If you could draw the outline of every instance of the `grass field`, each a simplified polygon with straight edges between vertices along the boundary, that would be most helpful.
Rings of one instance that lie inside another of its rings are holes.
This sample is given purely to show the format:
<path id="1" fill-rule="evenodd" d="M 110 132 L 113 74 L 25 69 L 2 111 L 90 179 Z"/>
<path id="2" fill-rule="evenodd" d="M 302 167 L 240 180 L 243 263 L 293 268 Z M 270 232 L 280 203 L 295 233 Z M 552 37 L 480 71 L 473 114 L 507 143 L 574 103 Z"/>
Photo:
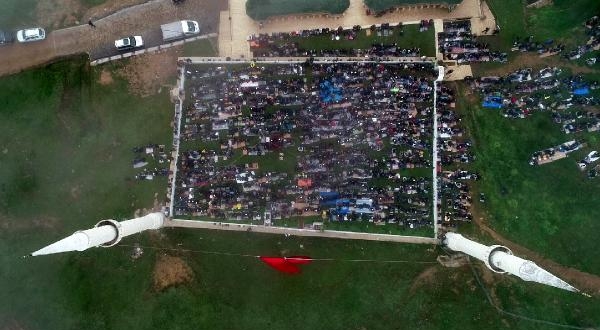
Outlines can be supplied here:
<path id="1" fill-rule="evenodd" d="M 437 0 L 432 1 L 414 0 L 365 0 L 364 2 L 367 7 L 376 12 L 380 12 L 388 9 L 400 6 L 420 4 L 428 3 L 453 4 L 457 4 L 463 1 L 461 0 L 443 0 L 435 1 Z"/>
<path id="2" fill-rule="evenodd" d="M 250 0 L 246 2 L 246 14 L 255 20 L 263 20 L 272 16 L 307 13 L 321 13 L 340 14 L 346 10 L 349 6 L 349 0 Z"/>
<path id="3" fill-rule="evenodd" d="M 35 23 L 36 22 L 35 11 L 32 9 L 36 7 L 37 0 L 4 0 L 0 2 L 0 29 L 6 30 L 26 27 Z"/>
<path id="4" fill-rule="evenodd" d="M 374 33 L 367 37 L 366 31 L 361 31 L 357 38 L 353 40 L 332 40 L 329 35 L 309 37 L 305 38 L 301 37 L 294 38 L 298 43 L 299 49 L 318 50 L 345 49 L 368 49 L 374 44 L 381 44 L 379 43 L 390 44 L 397 43 L 398 47 L 403 48 L 421 48 L 421 54 L 427 56 L 435 56 L 435 33 L 433 28 L 423 32 L 419 32 L 419 25 L 404 25 L 402 35 L 396 30 L 394 30 L 394 35 L 386 37 L 382 36 L 378 36 Z"/>
<path id="5" fill-rule="evenodd" d="M 553 39 L 568 45 L 581 42 L 583 38 L 583 22 L 600 12 L 600 2 L 593 0 L 579 0 L 575 1 L 563 0 L 553 0 L 554 5 L 544 7 L 537 9 L 526 9 L 521 0 L 487 0 L 489 5 L 501 29 L 500 38 L 487 39 L 494 47 L 506 50 L 510 48 L 515 37 L 523 38 L 532 35 L 539 41 Z"/>
<path id="6" fill-rule="evenodd" d="M 172 107 L 166 94 L 143 98 L 127 95 L 126 82 L 117 78 L 110 86 L 97 84 L 99 69 L 90 69 L 79 58 L 0 79 L 0 179 L 0 262 L 0 297 L 4 298 L 0 314 L 0 329 L 240 329 L 407 329 L 540 329 L 538 324 L 499 315 L 487 302 L 468 268 L 448 269 L 435 264 L 419 264 L 412 261 L 433 262 L 442 251 L 429 246 L 260 235 L 255 233 L 236 233 L 196 230 L 164 229 L 159 234 L 147 233 L 127 238 L 121 243 L 145 245 L 143 257 L 134 261 L 130 258 L 131 247 L 125 246 L 75 253 L 24 259 L 20 257 L 78 229 L 92 226 L 98 219 L 129 217 L 135 208 L 150 207 L 155 191 L 161 199 L 166 185 L 163 181 L 136 183 L 126 180 L 134 173 L 130 167 L 132 146 L 153 142 L 169 142 Z M 599 300 L 494 275 L 485 282 L 503 309 L 531 317 L 579 326 L 596 326 L 600 323 Z M 279 274 L 252 258 L 160 249 L 164 248 L 217 251 L 255 255 L 308 255 L 314 258 L 333 258 L 339 261 L 323 261 L 303 266 L 303 275 L 293 277 Z M 181 257 L 194 271 L 192 282 L 160 292 L 153 290 L 152 273 L 157 256 L 164 253 Z M 338 259 L 404 260 L 408 263 L 347 262 Z"/>
<path id="7" fill-rule="evenodd" d="M 562 264 L 596 274 L 600 274 L 600 263 L 593 252 L 598 245 L 594 234 L 600 230 L 600 225 L 596 220 L 600 215 L 595 196 L 600 195 L 600 186 L 597 181 L 587 179 L 585 172 L 580 171 L 576 164 L 588 151 L 600 148 L 600 139 L 597 133 L 587 133 L 575 136 L 564 134 L 557 125 L 552 122 L 549 113 L 537 113 L 530 117 L 522 120 L 508 120 L 495 111 L 483 109 L 476 105 L 463 103 L 465 121 L 475 143 L 475 153 L 478 161 L 473 164 L 482 177 L 477 187 L 488 196 L 485 208 L 488 214 L 488 219 L 495 229 L 509 238 Z M 529 166 L 528 161 L 532 153 L 576 138 L 584 139 L 587 144 L 585 148 L 564 159 L 542 166 Z"/>
<path id="8" fill-rule="evenodd" d="M 211 38 L 213 39 L 201 39 L 193 42 L 185 43 L 183 47 L 183 56 L 188 57 L 186 56 L 209 57 L 218 55 L 217 43 L 217 39 Z"/>

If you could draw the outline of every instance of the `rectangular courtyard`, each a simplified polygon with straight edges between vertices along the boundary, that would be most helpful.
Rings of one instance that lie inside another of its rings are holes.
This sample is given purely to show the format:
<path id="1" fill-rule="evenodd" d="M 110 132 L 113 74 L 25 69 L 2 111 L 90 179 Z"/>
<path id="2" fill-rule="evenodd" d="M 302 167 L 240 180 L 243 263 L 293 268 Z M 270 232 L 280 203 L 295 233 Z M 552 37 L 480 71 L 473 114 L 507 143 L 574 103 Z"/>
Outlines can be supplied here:
<path id="1" fill-rule="evenodd" d="M 282 64 L 260 62 L 216 64 L 185 64 L 185 98 L 183 102 L 177 172 L 174 183 L 173 216 L 189 219 L 297 228 L 305 228 L 423 236 L 433 236 L 432 193 L 433 83 L 437 73 L 432 63 L 335 62 L 299 62 Z"/>

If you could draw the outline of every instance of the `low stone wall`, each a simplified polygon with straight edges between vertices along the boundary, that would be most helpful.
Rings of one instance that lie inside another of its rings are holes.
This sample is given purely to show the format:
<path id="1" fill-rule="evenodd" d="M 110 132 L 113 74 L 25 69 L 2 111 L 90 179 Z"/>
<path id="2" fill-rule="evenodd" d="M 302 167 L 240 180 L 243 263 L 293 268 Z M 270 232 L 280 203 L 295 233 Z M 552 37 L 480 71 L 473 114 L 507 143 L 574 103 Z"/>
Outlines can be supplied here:
<path id="1" fill-rule="evenodd" d="M 195 41 L 203 39 L 213 38 L 217 37 L 217 33 L 209 33 L 211 34 L 202 35 L 180 40 L 168 43 L 153 47 L 138 50 L 113 56 L 98 59 L 90 61 L 90 65 L 94 66 L 96 65 L 126 58 L 147 53 L 152 53 L 157 52 L 161 50 L 170 48 L 176 46 L 182 45 L 186 43 Z"/>

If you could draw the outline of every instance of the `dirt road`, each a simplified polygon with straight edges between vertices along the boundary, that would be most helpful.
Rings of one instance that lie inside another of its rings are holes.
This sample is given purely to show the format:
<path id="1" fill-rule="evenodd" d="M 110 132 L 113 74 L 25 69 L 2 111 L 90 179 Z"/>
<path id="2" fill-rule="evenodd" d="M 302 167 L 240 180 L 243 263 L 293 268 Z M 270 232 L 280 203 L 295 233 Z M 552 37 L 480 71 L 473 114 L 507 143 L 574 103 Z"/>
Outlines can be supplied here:
<path id="1" fill-rule="evenodd" d="M 64 56 L 84 53 L 89 54 L 91 59 L 114 55 L 117 51 L 114 47 L 114 40 L 129 35 L 141 35 L 145 41 L 145 47 L 151 47 L 162 43 L 162 36 L 160 30 L 160 25 L 169 22 L 184 19 L 193 19 L 199 21 L 202 33 L 216 32 L 218 25 L 219 13 L 227 7 L 227 2 L 221 1 L 189 0 L 177 6 L 173 4 L 171 0 L 154 0 L 130 7 L 116 12 L 108 16 L 94 20 L 95 28 L 86 24 L 49 32 L 45 41 L 21 44 L 17 43 L 0 47 L 0 75 L 15 73 L 31 67 L 42 65 Z"/>

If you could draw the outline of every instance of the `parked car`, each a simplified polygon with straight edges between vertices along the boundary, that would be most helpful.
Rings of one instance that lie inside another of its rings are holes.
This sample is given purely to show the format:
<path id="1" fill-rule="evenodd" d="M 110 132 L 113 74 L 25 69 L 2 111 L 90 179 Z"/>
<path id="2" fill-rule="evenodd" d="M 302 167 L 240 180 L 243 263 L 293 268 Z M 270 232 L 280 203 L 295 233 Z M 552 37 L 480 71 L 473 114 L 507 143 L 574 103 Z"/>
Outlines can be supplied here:
<path id="1" fill-rule="evenodd" d="M 129 36 L 115 41 L 115 47 L 120 50 L 124 50 L 142 47 L 144 44 L 141 36 Z"/>
<path id="2" fill-rule="evenodd" d="M 28 42 L 35 41 L 44 40 L 46 36 L 45 31 L 43 28 L 31 28 L 29 29 L 25 29 L 17 31 L 17 40 L 20 42 Z"/>
<path id="3" fill-rule="evenodd" d="M 0 30 L 0 46 L 6 44 L 12 43 L 14 40 L 14 33 Z"/>

